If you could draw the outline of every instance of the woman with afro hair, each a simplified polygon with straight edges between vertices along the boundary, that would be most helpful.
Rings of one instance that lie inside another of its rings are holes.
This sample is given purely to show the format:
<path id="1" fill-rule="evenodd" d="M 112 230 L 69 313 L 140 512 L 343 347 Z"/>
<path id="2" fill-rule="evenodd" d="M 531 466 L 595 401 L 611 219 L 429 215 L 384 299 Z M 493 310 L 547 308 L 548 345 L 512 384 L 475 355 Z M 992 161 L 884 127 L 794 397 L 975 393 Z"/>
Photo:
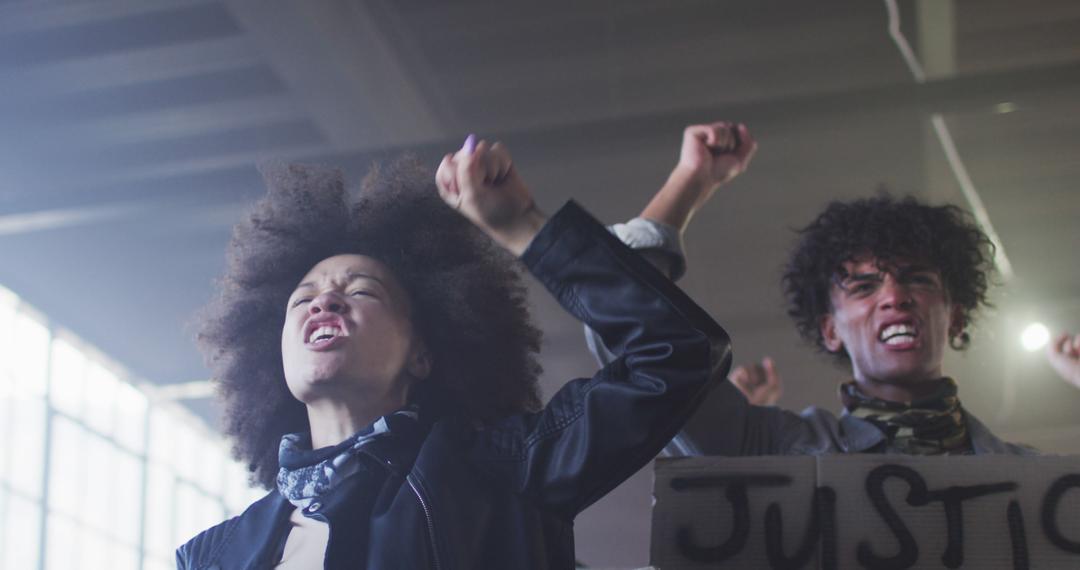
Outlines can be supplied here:
<path id="1" fill-rule="evenodd" d="M 463 149 L 445 157 L 435 177 L 409 158 L 372 170 L 354 203 L 337 172 L 293 165 L 266 173 L 268 193 L 235 229 L 219 294 L 205 311 L 199 338 L 224 401 L 225 431 L 234 440 L 234 452 L 269 493 L 241 514 L 201 533 L 176 551 L 179 569 L 331 568 L 564 569 L 574 568 L 573 517 L 650 461 L 677 431 L 731 363 L 726 333 L 685 295 L 571 201 L 549 218 L 539 211 L 504 147 L 470 140 Z M 616 358 L 594 376 L 570 381 L 541 408 L 537 389 L 539 333 L 530 320 L 515 256 L 573 315 L 597 331 Z"/>

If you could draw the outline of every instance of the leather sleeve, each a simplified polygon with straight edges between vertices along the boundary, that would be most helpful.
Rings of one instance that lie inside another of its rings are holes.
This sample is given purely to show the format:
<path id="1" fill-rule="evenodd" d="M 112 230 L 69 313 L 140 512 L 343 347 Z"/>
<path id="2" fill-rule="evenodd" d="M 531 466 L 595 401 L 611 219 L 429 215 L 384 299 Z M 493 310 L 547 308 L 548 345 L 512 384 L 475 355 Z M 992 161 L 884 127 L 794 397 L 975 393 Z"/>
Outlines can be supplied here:
<path id="1" fill-rule="evenodd" d="M 724 379 L 731 362 L 729 338 L 723 329 L 669 280 L 612 235 L 572 201 L 550 219 L 521 258 L 528 268 L 568 311 L 595 331 L 616 357 L 592 377 L 572 380 L 559 390 L 540 413 L 516 415 L 485 431 L 472 452 L 475 460 L 544 507 L 571 518 L 648 463 L 680 429 L 714 385 Z"/>
<path id="2" fill-rule="evenodd" d="M 219 566 L 215 565 L 206 566 L 217 559 L 221 551 L 232 537 L 238 525 L 239 517 L 234 517 L 200 533 L 176 550 L 176 561 L 178 570 L 218 570 Z"/>
<path id="3" fill-rule="evenodd" d="M 176 549 L 176 566 L 177 570 L 189 570 L 191 567 L 188 562 L 187 550 L 183 547 Z"/>
<path id="4" fill-rule="evenodd" d="M 686 425 L 662 450 L 661 455 L 671 457 L 713 455 L 744 455 L 781 454 L 788 451 L 782 434 L 801 436 L 806 431 L 799 417 L 789 412 L 770 407 L 751 406 L 741 392 L 726 381 L 712 391 Z M 676 228 L 651 220 L 635 218 L 624 224 L 617 224 L 611 228 L 613 234 L 653 266 L 676 282 L 685 272 L 685 248 L 680 234 Z M 602 367 L 616 359 L 597 334 L 587 324 L 584 328 L 586 346 Z"/>

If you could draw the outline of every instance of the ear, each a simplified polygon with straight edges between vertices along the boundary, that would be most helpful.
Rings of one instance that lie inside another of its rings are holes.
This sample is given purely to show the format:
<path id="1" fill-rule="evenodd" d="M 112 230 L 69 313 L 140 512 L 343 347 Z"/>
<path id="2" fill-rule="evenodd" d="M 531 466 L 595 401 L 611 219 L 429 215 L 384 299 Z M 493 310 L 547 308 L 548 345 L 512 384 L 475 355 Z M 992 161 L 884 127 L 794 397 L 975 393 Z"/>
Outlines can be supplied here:
<path id="1" fill-rule="evenodd" d="M 831 313 L 827 313 L 819 318 L 819 329 L 821 336 L 823 346 L 830 352 L 835 353 L 840 352 L 843 348 L 843 341 L 839 337 L 836 330 L 834 317 Z"/>
<path id="2" fill-rule="evenodd" d="M 951 308 L 950 313 L 948 333 L 950 339 L 953 339 L 963 333 L 967 324 L 965 319 L 964 319 L 962 307 L 958 305 L 953 305 Z"/>
<path id="3" fill-rule="evenodd" d="M 422 341 L 417 341 L 411 352 L 407 366 L 408 373 L 415 379 L 424 379 L 428 377 L 431 371 L 431 356 L 425 345 Z"/>

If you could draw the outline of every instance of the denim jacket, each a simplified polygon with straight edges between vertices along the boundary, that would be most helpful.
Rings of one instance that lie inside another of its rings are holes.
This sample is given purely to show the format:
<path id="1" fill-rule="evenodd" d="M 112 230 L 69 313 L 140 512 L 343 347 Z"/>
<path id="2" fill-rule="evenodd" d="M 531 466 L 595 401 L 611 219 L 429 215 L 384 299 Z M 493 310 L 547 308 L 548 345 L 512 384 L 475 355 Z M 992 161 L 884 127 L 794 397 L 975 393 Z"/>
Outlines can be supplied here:
<path id="1" fill-rule="evenodd" d="M 744 395 L 729 381 L 712 392 L 700 409 L 665 451 L 672 455 L 716 455 L 735 456 L 758 455 L 815 455 L 872 452 L 886 441 L 885 434 L 870 422 L 845 412 L 838 416 L 827 410 L 811 407 L 799 413 L 774 407 L 755 406 L 748 403 Z M 976 455 L 989 454 L 1034 455 L 1039 453 L 1031 448 L 1001 440 L 970 412 L 963 410 L 973 451 Z"/>

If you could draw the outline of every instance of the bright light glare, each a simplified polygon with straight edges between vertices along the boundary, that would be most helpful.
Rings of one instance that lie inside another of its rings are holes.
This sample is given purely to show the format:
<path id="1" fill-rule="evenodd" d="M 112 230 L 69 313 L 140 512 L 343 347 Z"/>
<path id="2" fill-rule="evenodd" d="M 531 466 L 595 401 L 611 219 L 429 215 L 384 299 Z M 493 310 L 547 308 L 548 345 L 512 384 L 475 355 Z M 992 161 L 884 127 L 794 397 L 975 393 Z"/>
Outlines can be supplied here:
<path id="1" fill-rule="evenodd" d="M 1025 350 L 1032 352 L 1040 349 L 1046 345 L 1050 339 L 1050 333 L 1046 326 L 1041 323 L 1036 322 L 1029 325 L 1022 332 L 1020 338 L 1021 343 Z"/>

